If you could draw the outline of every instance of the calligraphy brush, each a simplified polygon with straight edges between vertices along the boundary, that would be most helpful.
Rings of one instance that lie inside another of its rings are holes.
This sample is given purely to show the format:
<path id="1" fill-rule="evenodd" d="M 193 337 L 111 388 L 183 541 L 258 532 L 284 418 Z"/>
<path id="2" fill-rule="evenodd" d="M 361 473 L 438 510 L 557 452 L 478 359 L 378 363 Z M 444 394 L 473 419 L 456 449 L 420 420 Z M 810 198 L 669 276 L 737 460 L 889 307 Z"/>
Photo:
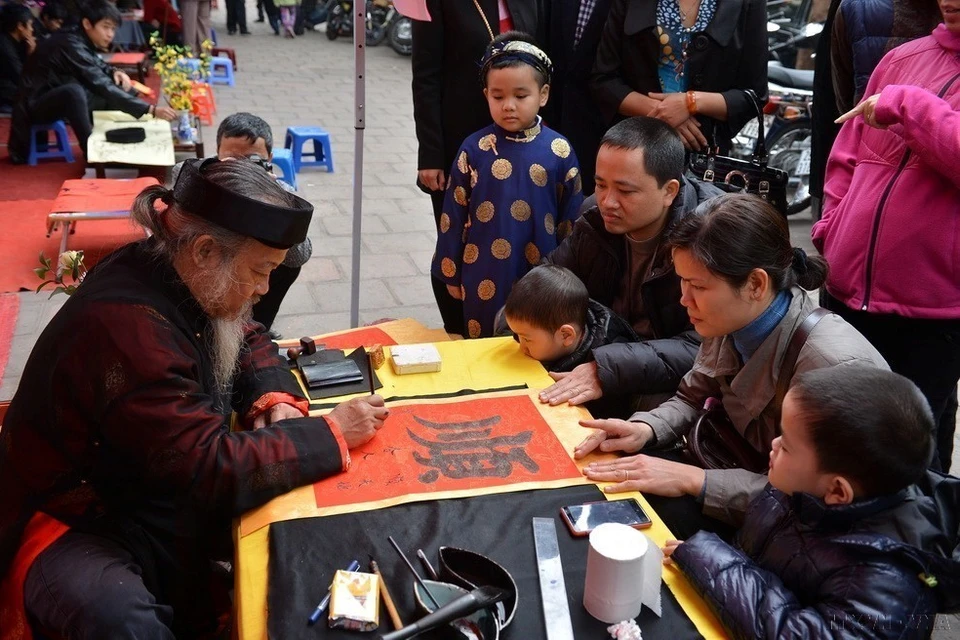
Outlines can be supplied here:
<path id="1" fill-rule="evenodd" d="M 372 359 L 372 355 L 368 352 L 366 353 L 367 359 L 367 367 L 369 380 L 370 392 L 371 395 L 375 395 L 374 377 Z"/>
<path id="2" fill-rule="evenodd" d="M 412 564 L 392 536 L 388 536 L 388 540 L 400 556 L 403 561 L 407 566 L 417 582 L 424 591 L 436 608 L 440 608 L 439 604 L 427 587 Z"/>
<path id="3" fill-rule="evenodd" d="M 421 561 L 425 569 L 433 580 L 438 580 L 438 575 L 436 571 L 425 554 L 422 549 L 417 549 L 417 556 Z"/>
<path id="4" fill-rule="evenodd" d="M 395 629 L 401 629 L 404 625 L 400 617 L 382 574 L 377 563 L 373 558 L 372 554 L 368 554 L 370 558 L 370 568 L 379 578 L 381 596 Z"/>

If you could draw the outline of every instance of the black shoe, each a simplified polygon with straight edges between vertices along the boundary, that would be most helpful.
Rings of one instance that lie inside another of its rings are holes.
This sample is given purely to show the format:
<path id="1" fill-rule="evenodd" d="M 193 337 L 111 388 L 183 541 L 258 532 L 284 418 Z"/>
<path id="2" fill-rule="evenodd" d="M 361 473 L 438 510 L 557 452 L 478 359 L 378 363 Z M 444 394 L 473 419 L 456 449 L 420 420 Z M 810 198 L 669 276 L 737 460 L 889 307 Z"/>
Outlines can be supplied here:
<path id="1" fill-rule="evenodd" d="M 232 35 L 231 36 L 236 34 L 236 30 L 235 29 L 232 29 L 228 30 L 228 35 Z"/>
<path id="2" fill-rule="evenodd" d="M 257 23 L 264 23 L 265 21 L 265 19 L 263 15 L 261 15 L 254 21 Z"/>
<path id="3" fill-rule="evenodd" d="M 268 334 L 271 340 L 275 342 L 278 342 L 283 339 L 282 335 L 278 332 L 274 330 L 269 330 Z"/>
<path id="4" fill-rule="evenodd" d="M 242 35 L 251 35 L 251 32 L 248 30 L 241 30 L 240 33 Z"/>

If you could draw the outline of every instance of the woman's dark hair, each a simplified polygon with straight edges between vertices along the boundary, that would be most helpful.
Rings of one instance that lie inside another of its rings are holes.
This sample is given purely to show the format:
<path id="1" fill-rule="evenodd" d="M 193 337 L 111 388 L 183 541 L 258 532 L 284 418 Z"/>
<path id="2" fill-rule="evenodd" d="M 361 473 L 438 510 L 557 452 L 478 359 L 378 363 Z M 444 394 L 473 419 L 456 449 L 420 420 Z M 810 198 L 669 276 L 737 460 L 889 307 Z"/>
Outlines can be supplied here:
<path id="1" fill-rule="evenodd" d="M 504 314 L 509 318 L 526 322 L 535 327 L 552 332 L 557 331 L 563 324 L 572 324 L 580 330 L 586 325 L 589 294 L 585 285 L 572 271 L 556 265 L 548 264 L 536 267 L 515 283 L 505 303 Z"/>
<path id="2" fill-rule="evenodd" d="M 119 27 L 122 23 L 122 18 L 120 12 L 115 5 L 105 0 L 87 0 L 81 4 L 81 18 L 88 20 L 92 26 L 103 20 L 109 20 Z"/>
<path id="3" fill-rule="evenodd" d="M 507 58 L 505 59 L 497 60 L 489 64 L 483 72 L 482 77 L 483 86 L 486 87 L 488 74 L 491 69 L 513 68 L 526 65 L 533 68 L 536 81 L 540 88 L 549 83 L 551 79 L 548 74 L 544 74 L 541 70 L 535 67 L 515 58 Z M 491 42 L 491 44 L 499 44 L 503 42 L 514 41 L 520 41 L 528 43 L 539 48 L 540 46 L 532 36 L 524 32 L 518 31 L 507 31 L 496 36 Z"/>
<path id="4" fill-rule="evenodd" d="M 631 151 L 640 149 L 643 153 L 643 159 L 645 172 L 654 177 L 661 188 L 670 180 L 680 180 L 685 167 L 685 151 L 680 137 L 671 126 L 655 118 L 638 116 L 625 119 L 610 128 L 602 138 L 600 146 Z"/>
<path id="5" fill-rule="evenodd" d="M 816 452 L 820 472 L 840 474 L 853 483 L 866 498 L 892 494 L 916 482 L 927 467 L 931 459 L 934 423 L 932 414 L 926 399 L 914 383 L 902 376 L 889 371 L 865 366 L 841 365 L 802 373 L 792 382 L 789 393 L 798 406 L 798 411 L 807 430 L 807 436 Z"/>
<path id="6" fill-rule="evenodd" d="M 245 138 L 252 144 L 259 138 L 263 138 L 268 152 L 272 152 L 273 140 L 272 131 L 268 123 L 258 116 L 245 112 L 239 112 L 227 116 L 220 124 L 217 131 L 217 145 L 218 149 L 223 137 L 236 138 Z"/>
<path id="7" fill-rule="evenodd" d="M 32 22 L 33 16 L 29 8 L 25 6 L 17 4 L 9 4 L 0 8 L 0 32 L 9 34 L 13 32 L 22 24 L 28 24 Z"/>
<path id="8" fill-rule="evenodd" d="M 757 196 L 737 193 L 720 195 L 701 203 L 694 212 L 677 223 L 669 233 L 668 240 L 671 248 L 689 250 L 710 272 L 726 281 L 736 289 L 741 289 L 754 269 L 762 269 L 769 275 L 775 293 L 797 285 L 807 290 L 815 290 L 824 284 L 828 269 L 826 261 L 820 256 L 809 256 L 801 249 L 791 247 L 788 225 L 784 217 L 770 204 Z"/>

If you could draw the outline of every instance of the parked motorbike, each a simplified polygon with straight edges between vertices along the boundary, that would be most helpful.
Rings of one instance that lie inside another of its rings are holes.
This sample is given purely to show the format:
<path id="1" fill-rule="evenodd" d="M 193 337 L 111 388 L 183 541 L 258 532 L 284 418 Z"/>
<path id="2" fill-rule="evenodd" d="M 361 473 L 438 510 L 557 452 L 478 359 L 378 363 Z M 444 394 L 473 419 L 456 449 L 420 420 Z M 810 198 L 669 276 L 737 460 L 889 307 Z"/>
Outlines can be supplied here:
<path id="1" fill-rule="evenodd" d="M 787 216 L 793 215 L 808 209 L 811 198 L 809 188 L 812 132 L 813 71 L 790 69 L 772 60 L 768 65 L 768 101 L 764 109 L 764 120 L 768 166 L 785 170 L 789 176 Z M 757 136 L 758 122 L 752 119 L 733 140 L 732 155 L 744 159 L 751 157 Z"/>
<path id="2" fill-rule="evenodd" d="M 332 41 L 340 37 L 352 37 L 353 33 L 353 0 L 330 0 L 327 4 L 326 34 L 328 39 Z"/>
<path id="3" fill-rule="evenodd" d="M 412 29 L 413 27 L 411 19 L 397 13 L 390 27 L 389 34 L 389 44 L 398 54 L 406 56 L 412 55 Z"/>
<path id="4" fill-rule="evenodd" d="M 824 27 L 823 23 L 809 21 L 812 4 L 812 0 L 769 0 L 767 4 L 767 18 L 768 54 L 770 60 L 775 60 L 788 67 L 793 67 L 796 63 L 798 49 L 813 50 Z"/>

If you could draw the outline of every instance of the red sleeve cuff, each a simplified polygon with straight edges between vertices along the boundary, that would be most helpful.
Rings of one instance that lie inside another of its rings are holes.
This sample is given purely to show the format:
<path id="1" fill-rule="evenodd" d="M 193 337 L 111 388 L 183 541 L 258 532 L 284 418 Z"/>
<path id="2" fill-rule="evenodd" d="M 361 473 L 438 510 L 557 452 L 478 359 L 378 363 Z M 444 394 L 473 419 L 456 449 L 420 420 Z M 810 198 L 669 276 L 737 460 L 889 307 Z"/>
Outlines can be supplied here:
<path id="1" fill-rule="evenodd" d="M 294 406 L 306 417 L 309 411 L 309 401 L 284 392 L 271 392 L 265 394 L 252 404 L 244 419 L 248 422 L 251 422 L 269 409 L 278 404 L 288 404 Z"/>
<path id="2" fill-rule="evenodd" d="M 329 426 L 330 430 L 336 441 L 340 450 L 341 458 L 343 462 L 342 471 L 348 471 L 351 465 L 351 459 L 348 446 L 342 434 L 340 427 L 334 418 L 330 414 L 323 416 Z"/>

